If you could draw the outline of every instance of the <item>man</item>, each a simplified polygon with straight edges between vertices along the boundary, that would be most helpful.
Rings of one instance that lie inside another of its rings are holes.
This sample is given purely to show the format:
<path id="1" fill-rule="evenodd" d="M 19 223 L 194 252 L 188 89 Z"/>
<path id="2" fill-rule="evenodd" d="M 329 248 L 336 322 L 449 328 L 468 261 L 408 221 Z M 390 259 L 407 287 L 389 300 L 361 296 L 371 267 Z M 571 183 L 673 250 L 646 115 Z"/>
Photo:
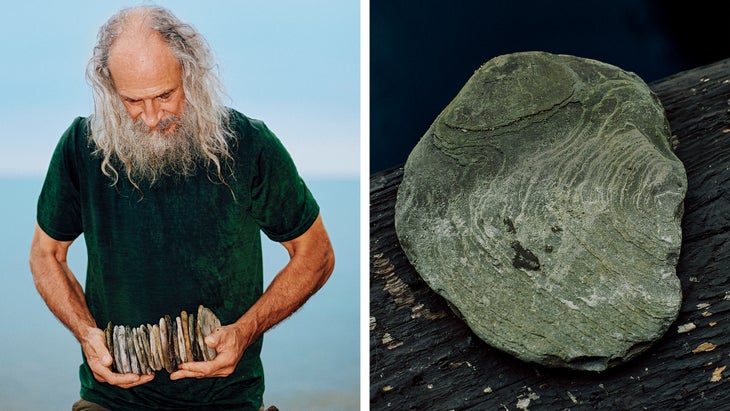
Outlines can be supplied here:
<path id="1" fill-rule="evenodd" d="M 223 106 L 208 46 L 199 34 L 163 8 L 139 7 L 120 11 L 102 27 L 87 73 L 94 90 L 94 115 L 76 119 L 62 137 L 54 153 L 38 203 L 37 224 L 31 250 L 30 263 L 36 287 L 52 312 L 67 326 L 81 344 L 84 359 L 80 368 L 81 398 L 73 409 L 153 409 L 258 410 L 262 408 L 263 374 L 259 356 L 263 333 L 298 309 L 328 278 L 334 267 L 333 252 L 316 203 L 281 144 L 264 124 Z M 155 375 L 120 374 L 112 371 L 112 358 L 106 347 L 103 329 L 107 322 L 132 326 L 157 322 L 162 316 L 194 311 L 201 304 L 213 310 L 224 324 L 204 341 L 219 353 L 213 361 L 184 363 L 171 375 L 162 370 Z M 260 230 L 286 248 L 291 259 L 263 293 Z M 65 262 L 69 245 L 83 232 L 87 246 L 88 262 L 85 292 Z"/>

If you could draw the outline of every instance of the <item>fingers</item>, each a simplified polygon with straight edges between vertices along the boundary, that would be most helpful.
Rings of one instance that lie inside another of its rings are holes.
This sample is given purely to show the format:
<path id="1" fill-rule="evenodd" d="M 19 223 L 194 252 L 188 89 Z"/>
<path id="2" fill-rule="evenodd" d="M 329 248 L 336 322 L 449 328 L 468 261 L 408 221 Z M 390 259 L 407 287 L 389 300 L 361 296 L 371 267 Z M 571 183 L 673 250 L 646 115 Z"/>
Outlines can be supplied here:
<path id="1" fill-rule="evenodd" d="M 223 327 L 219 327 L 210 335 L 205 338 L 205 343 L 210 347 L 216 349 L 217 355 L 215 359 L 209 361 L 189 362 L 180 364 L 178 370 L 170 375 L 171 380 L 176 380 L 186 378 L 195 378 L 226 377 L 233 373 L 242 353 L 243 348 L 236 346 L 236 340 L 231 333 L 230 329 Z"/>
<path id="2" fill-rule="evenodd" d="M 97 359 L 93 360 L 87 357 L 87 362 L 97 380 L 101 382 L 105 382 L 123 388 L 129 388 L 146 383 L 154 379 L 154 374 L 144 375 L 140 375 L 129 373 L 124 374 L 114 373 L 111 369 L 111 360 L 107 365 Z"/>
<path id="3" fill-rule="evenodd" d="M 124 374 L 114 373 L 111 369 L 111 359 L 109 359 L 108 364 L 104 364 L 104 362 L 97 359 L 93 360 L 87 357 L 87 362 L 97 380 L 101 382 L 105 382 L 123 388 L 129 388 L 149 382 L 154 378 L 154 374 L 144 375 L 140 375 L 129 373 Z"/>
<path id="4" fill-rule="evenodd" d="M 214 330 L 214 332 L 207 336 L 204 340 L 204 341 L 209 347 L 214 348 L 218 345 L 222 329 L 219 327 Z"/>
<path id="5" fill-rule="evenodd" d="M 101 382 L 105 382 L 123 388 L 129 388 L 146 383 L 154 379 L 154 374 L 144 375 L 140 375 L 129 373 L 124 374 L 114 373 L 111 369 L 111 357 L 108 358 L 106 364 L 103 358 L 100 360 L 99 358 L 91 359 L 87 357 L 87 362 L 97 380 Z M 107 350 L 107 355 L 109 355 Z"/>
<path id="6" fill-rule="evenodd" d="M 228 377 L 235 369 L 238 359 L 235 355 L 227 352 L 222 352 L 214 360 L 197 362 L 191 362 L 180 364 L 178 371 L 173 372 L 170 376 L 171 380 L 176 380 L 184 378 L 198 378 L 221 377 Z"/>
<path id="7" fill-rule="evenodd" d="M 169 375 L 171 380 L 177 380 L 187 378 L 197 378 L 195 379 L 205 378 L 212 375 L 209 374 L 210 367 L 208 366 L 203 367 L 191 366 L 191 365 L 199 363 L 184 363 L 186 364 L 181 364 L 177 371 L 176 371 Z"/>
<path id="8" fill-rule="evenodd" d="M 98 372 L 94 370 L 94 375 L 97 380 L 126 389 L 147 383 L 154 379 L 154 374 L 144 375 L 130 374 L 132 373 L 122 374 L 117 374 L 106 368 L 104 368 Z"/>
<path id="9" fill-rule="evenodd" d="M 146 375 L 140 375 L 128 373 L 124 374 L 114 373 L 111 368 L 113 360 L 106 346 L 104 332 L 97 328 L 89 330 L 82 343 L 82 349 L 86 357 L 89 366 L 94 376 L 98 381 L 107 383 L 124 388 L 129 388 L 150 382 L 154 378 L 154 374 Z"/>

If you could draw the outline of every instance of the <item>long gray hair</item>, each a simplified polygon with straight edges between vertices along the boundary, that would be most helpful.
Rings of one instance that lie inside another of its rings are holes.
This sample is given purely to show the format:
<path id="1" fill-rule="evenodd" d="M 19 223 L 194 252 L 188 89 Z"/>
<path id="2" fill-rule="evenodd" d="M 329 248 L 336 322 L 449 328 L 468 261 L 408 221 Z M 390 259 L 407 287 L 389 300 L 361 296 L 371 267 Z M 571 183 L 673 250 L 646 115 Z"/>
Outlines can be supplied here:
<path id="1" fill-rule="evenodd" d="M 99 30 L 97 43 L 87 67 L 86 74 L 93 90 L 94 102 L 94 112 L 90 119 L 91 137 L 96 146 L 95 153 L 102 155 L 102 172 L 113 180 L 112 186 L 118 181 L 119 173 L 114 166 L 115 159 L 121 163 L 130 182 L 139 190 L 134 178 L 132 159 L 126 153 L 119 139 L 114 137 L 123 134 L 127 113 L 117 92 L 108 66 L 110 50 L 115 40 L 123 32 L 131 14 L 144 14 L 144 24 L 161 35 L 181 65 L 185 103 L 184 114 L 195 127 L 195 137 L 197 147 L 207 166 L 213 165 L 219 180 L 225 184 L 224 169 L 230 170 L 231 155 L 229 151 L 229 140 L 234 137 L 228 125 L 229 112 L 222 102 L 223 90 L 217 75 L 211 52 L 204 38 L 191 26 L 182 22 L 166 9 L 152 6 L 141 6 L 121 10 L 109 19 Z"/>

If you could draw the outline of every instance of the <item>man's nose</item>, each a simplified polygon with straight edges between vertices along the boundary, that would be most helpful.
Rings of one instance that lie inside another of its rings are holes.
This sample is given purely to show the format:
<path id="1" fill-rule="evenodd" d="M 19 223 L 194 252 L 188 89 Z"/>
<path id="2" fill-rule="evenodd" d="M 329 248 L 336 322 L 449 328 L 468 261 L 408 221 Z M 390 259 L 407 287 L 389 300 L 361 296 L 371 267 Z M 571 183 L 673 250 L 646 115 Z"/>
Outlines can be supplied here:
<path id="1" fill-rule="evenodd" d="M 154 100 L 145 100 L 143 110 L 141 114 L 142 119 L 145 123 L 150 129 L 154 129 L 160 121 L 162 117 L 162 111 L 160 108 L 158 103 Z"/>

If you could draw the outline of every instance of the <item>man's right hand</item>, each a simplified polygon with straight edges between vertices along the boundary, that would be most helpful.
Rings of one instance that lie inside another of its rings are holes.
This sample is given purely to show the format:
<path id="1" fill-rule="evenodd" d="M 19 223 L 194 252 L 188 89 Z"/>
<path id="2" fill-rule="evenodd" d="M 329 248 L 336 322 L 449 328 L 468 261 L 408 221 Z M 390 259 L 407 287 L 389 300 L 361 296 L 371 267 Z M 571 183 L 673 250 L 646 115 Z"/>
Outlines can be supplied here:
<path id="1" fill-rule="evenodd" d="M 60 241 L 49 236 L 36 224 L 30 255 L 30 266 L 36 287 L 44 300 L 53 313 L 74 335 L 81 344 L 82 349 L 96 380 L 127 389 L 153 380 L 154 375 L 119 374 L 112 371 L 113 359 L 106 347 L 104 331 L 96 327 L 96 323 L 87 306 L 83 289 L 67 264 L 67 252 L 73 241 Z"/>
<path id="2" fill-rule="evenodd" d="M 131 373 L 122 374 L 113 372 L 111 368 L 113 361 L 112 357 L 107 348 L 105 342 L 105 335 L 103 330 L 93 327 L 89 327 L 81 342 L 81 346 L 89 366 L 96 380 L 114 385 L 125 389 L 144 384 L 154 379 L 154 374 L 144 375 L 139 375 Z"/>

